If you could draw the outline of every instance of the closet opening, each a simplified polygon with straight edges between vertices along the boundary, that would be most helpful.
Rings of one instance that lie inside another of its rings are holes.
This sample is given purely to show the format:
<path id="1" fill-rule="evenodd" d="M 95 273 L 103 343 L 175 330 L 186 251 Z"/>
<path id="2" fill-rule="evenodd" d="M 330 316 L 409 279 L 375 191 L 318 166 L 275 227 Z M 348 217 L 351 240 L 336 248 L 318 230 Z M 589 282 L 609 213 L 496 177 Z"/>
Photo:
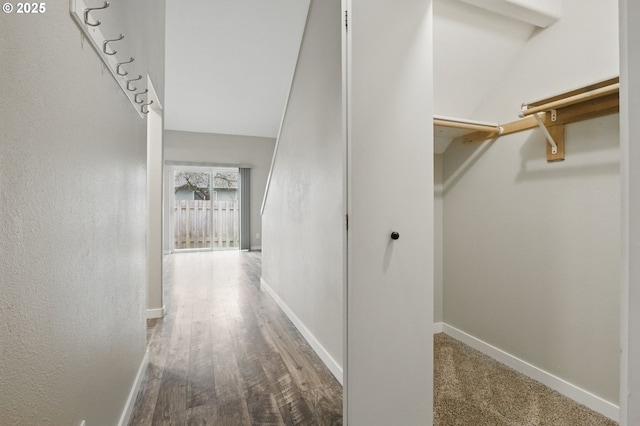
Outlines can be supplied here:
<path id="1" fill-rule="evenodd" d="M 546 24 L 530 19 L 537 10 L 508 13 L 507 9 L 493 10 L 486 2 L 435 0 L 434 4 L 434 123 L 435 236 L 434 313 L 435 355 L 434 404 L 437 424 L 570 424 L 615 425 L 620 417 L 620 333 L 621 195 L 621 162 L 619 109 L 618 8 L 613 0 L 585 6 L 572 1 L 547 2 L 563 18 Z M 585 36 L 581 28 L 596 27 L 607 30 Z M 583 67 L 574 58 L 586 57 L 593 66 Z"/>

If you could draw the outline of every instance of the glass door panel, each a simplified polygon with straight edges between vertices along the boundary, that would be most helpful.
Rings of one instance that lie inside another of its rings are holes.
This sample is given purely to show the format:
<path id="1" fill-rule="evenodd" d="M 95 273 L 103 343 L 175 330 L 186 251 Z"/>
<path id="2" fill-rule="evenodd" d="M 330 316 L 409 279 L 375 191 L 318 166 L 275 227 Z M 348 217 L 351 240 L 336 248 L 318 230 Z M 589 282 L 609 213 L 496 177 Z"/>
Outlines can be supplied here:
<path id="1" fill-rule="evenodd" d="M 238 183 L 240 174 L 236 171 L 220 170 L 213 170 L 213 192 L 212 196 L 214 205 L 213 210 L 214 236 L 214 249 L 239 249 L 239 188 Z"/>
<path id="2" fill-rule="evenodd" d="M 212 173 L 208 171 L 176 170 L 174 174 L 174 212 L 173 219 L 174 241 L 173 250 L 202 249 L 211 249 L 213 244 L 212 237 L 212 223 L 213 207 L 211 197 L 211 187 Z"/>

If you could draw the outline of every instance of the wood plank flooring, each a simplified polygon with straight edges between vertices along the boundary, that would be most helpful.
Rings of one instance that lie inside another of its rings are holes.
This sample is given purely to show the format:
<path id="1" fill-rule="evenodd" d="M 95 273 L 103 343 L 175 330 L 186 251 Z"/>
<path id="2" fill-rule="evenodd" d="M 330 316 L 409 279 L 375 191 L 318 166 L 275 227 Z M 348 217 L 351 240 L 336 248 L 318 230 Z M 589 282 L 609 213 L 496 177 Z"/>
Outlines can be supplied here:
<path id="1" fill-rule="evenodd" d="M 150 361 L 129 425 L 143 425 L 342 425 L 342 387 L 332 375 L 269 295 L 258 288 L 261 271 L 260 252 L 225 251 L 176 254 L 165 257 L 165 305 L 168 313 L 164 319 L 148 320 L 148 343 Z"/>
<path id="2" fill-rule="evenodd" d="M 165 304 L 168 312 L 165 318 L 148 321 L 149 364 L 129 425 L 216 425 L 229 426 L 252 425 L 342 425 L 342 387 L 267 293 L 258 288 L 261 269 L 259 252 L 226 251 L 177 254 L 165 257 Z M 615 423 L 521 375 L 444 335 L 435 335 L 434 424 L 439 426 L 458 425 L 544 425 L 555 426 L 566 425 L 603 426 Z"/>

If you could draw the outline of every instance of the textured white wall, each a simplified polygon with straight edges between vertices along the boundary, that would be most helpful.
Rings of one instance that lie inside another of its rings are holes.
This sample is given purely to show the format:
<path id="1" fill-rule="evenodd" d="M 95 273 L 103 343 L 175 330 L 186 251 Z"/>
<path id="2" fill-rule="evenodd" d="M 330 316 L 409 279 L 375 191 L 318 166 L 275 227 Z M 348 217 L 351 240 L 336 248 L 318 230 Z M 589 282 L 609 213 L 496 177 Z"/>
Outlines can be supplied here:
<path id="1" fill-rule="evenodd" d="M 80 32 L 69 15 L 68 2 L 48 2 L 45 15 L 2 15 L 0 29 L 0 93 L 0 200 L 0 323 L 0 425 L 37 424 L 78 425 L 84 418 L 89 425 L 113 425 L 118 422 L 145 351 L 145 122 L 137 115 L 87 42 L 82 48 Z M 163 36 L 151 41 L 151 34 L 163 34 L 164 2 L 143 1 L 137 7 L 161 9 L 150 14 L 158 19 L 150 22 L 139 14 L 137 26 L 122 32 L 145 47 L 162 50 Z M 104 22 L 116 23 L 133 12 L 116 0 L 118 7 L 100 17 Z M 141 59 L 140 67 L 162 81 L 163 67 L 148 70 Z"/>
<path id="2" fill-rule="evenodd" d="M 340 366 L 343 359 L 343 240 L 344 210 L 343 152 L 341 110 L 341 77 L 340 0 L 312 0 L 287 110 L 281 133 L 267 201 L 263 216 L 263 277 Z"/>
<path id="3" fill-rule="evenodd" d="M 266 138 L 247 136 L 224 135 L 166 130 L 165 135 L 165 161 L 172 161 L 237 165 L 251 165 L 250 188 L 251 195 L 250 204 L 251 248 L 260 248 L 262 243 L 262 223 L 260 215 L 260 211 L 275 142 L 273 138 Z M 165 250 L 170 250 L 170 246 L 165 245 Z M 166 218 L 170 217 L 165 209 Z M 170 239 L 165 242 L 170 244 Z M 170 200 L 166 194 L 166 200 Z M 255 236 L 260 233 L 260 237 Z"/>
<path id="4" fill-rule="evenodd" d="M 619 358 L 620 194 L 618 116 L 614 115 L 566 126 L 566 162 L 547 164 L 545 157 L 545 141 L 540 131 L 533 130 L 501 138 L 481 149 L 475 145 L 452 144 L 444 155 L 444 318 L 445 322 L 603 398 L 614 403 L 618 402 Z M 617 4 L 615 0 L 585 2 L 577 0 L 563 0 L 563 19 L 537 34 L 528 42 L 503 75 L 499 83 L 470 118 L 504 122 L 514 120 L 521 104 L 614 76 L 618 73 L 618 43 Z M 476 161 L 464 165 L 464 161 L 479 153 Z"/>

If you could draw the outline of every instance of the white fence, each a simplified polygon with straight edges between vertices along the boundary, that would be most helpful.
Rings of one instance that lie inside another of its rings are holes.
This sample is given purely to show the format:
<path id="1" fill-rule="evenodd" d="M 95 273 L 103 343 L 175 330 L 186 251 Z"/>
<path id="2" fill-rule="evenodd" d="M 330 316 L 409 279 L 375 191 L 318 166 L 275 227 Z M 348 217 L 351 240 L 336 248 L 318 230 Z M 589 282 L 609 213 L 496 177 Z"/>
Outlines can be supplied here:
<path id="1" fill-rule="evenodd" d="M 174 249 L 189 249 L 214 247 L 215 248 L 228 248 L 239 247 L 238 201 L 183 200 L 176 200 L 174 206 L 174 245 Z"/>

